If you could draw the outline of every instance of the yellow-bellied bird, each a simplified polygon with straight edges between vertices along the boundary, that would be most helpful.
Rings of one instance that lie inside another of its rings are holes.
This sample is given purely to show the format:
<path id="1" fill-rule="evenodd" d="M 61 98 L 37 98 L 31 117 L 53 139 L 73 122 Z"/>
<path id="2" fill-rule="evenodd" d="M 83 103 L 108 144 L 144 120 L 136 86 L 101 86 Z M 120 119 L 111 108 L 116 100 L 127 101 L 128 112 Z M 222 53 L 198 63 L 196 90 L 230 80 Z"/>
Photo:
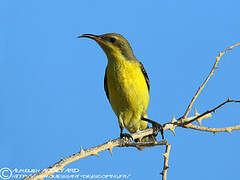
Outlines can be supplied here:
<path id="1" fill-rule="evenodd" d="M 101 35 L 85 34 L 77 37 L 79 38 L 83 37 L 90 38 L 96 41 L 101 47 L 104 51 L 108 59 L 108 64 L 105 71 L 104 86 L 105 91 L 108 99 L 111 105 L 113 110 L 118 118 L 119 125 L 121 130 L 120 137 L 123 138 L 123 137 L 130 138 L 130 134 L 123 133 L 124 126 L 130 133 L 132 133 L 146 129 L 148 126 L 148 122 L 152 123 L 154 129 L 162 128 L 161 125 L 151 120 L 147 119 L 147 110 L 149 103 L 149 88 L 150 88 L 148 76 L 141 62 L 138 61 L 135 56 L 130 45 L 126 39 L 122 35 L 114 33 L 109 33 Z M 155 136 L 151 135 L 136 141 L 146 142 L 155 141 Z M 145 147 L 139 148 L 139 149 L 143 149 Z"/>

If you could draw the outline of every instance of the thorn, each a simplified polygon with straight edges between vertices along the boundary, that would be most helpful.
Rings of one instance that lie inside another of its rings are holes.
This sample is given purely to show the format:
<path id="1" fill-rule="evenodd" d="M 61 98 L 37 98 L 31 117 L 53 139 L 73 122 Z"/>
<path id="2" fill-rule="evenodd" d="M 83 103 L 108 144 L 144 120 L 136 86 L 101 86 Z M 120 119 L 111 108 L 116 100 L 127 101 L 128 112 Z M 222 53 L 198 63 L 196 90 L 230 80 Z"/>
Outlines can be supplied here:
<path id="1" fill-rule="evenodd" d="M 216 132 L 214 130 L 213 134 L 216 135 Z"/>
<path id="2" fill-rule="evenodd" d="M 109 145 L 108 151 L 109 149 L 110 153 L 112 157 L 112 151 L 113 147 L 112 146 L 112 142 L 110 138 L 108 143 Z"/>
<path id="3" fill-rule="evenodd" d="M 83 154 L 84 152 L 83 148 L 82 147 L 81 145 L 80 154 Z"/>
<path id="4" fill-rule="evenodd" d="M 163 154 L 164 158 L 167 158 L 167 153 L 165 153 Z"/>
<path id="5" fill-rule="evenodd" d="M 230 97 L 228 95 L 228 100 L 226 101 L 230 101 Z"/>
<path id="6" fill-rule="evenodd" d="M 195 112 L 195 116 L 201 115 L 197 112 L 197 111 L 195 107 L 194 108 Z"/>
<path id="7" fill-rule="evenodd" d="M 231 131 L 233 130 L 230 129 L 225 130 L 231 135 L 233 133 Z"/>
<path id="8" fill-rule="evenodd" d="M 175 118 L 174 114 L 173 117 L 171 121 L 173 123 L 177 121 Z"/>
<path id="9" fill-rule="evenodd" d="M 160 174 L 163 176 L 163 170 Z"/>
<path id="10" fill-rule="evenodd" d="M 169 128 L 169 129 L 174 135 L 175 137 L 176 134 L 174 129 L 176 128 Z"/>
<path id="11" fill-rule="evenodd" d="M 114 148 L 110 147 L 108 150 L 110 151 L 111 157 L 112 155 L 112 149 Z"/>
<path id="12" fill-rule="evenodd" d="M 197 119 L 197 121 L 199 125 L 200 127 L 201 125 L 202 119 Z"/>
<path id="13" fill-rule="evenodd" d="M 213 112 L 216 114 L 216 108 Z"/>

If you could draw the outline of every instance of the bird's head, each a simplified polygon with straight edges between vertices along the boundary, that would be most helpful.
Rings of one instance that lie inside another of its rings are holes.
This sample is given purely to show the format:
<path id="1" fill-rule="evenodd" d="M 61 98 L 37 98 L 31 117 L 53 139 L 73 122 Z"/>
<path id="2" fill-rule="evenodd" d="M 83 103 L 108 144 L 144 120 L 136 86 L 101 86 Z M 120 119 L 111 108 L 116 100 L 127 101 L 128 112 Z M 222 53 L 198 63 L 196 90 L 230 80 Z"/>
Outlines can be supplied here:
<path id="1" fill-rule="evenodd" d="M 116 33 L 106 33 L 108 34 L 98 35 L 88 34 L 84 34 L 80 36 L 77 37 L 79 38 L 83 38 L 83 37 L 92 39 L 96 41 L 101 47 L 104 51 L 107 56 L 117 56 L 121 55 L 128 59 L 128 60 L 135 59 L 135 57 L 134 55 L 131 47 L 127 40 L 121 35 Z"/>

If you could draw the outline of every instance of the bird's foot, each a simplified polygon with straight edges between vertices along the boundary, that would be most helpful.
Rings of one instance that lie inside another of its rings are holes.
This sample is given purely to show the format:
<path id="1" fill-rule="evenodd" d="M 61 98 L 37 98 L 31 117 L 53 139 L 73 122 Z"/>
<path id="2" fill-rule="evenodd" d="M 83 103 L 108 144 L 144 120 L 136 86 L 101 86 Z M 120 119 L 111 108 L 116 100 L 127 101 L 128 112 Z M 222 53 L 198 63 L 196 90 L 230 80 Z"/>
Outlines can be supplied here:
<path id="1" fill-rule="evenodd" d="M 157 136 L 159 131 L 160 132 L 161 132 L 162 139 L 164 139 L 164 137 L 163 126 L 160 124 L 156 122 L 152 123 L 153 132 L 154 136 Z"/>
<path id="2" fill-rule="evenodd" d="M 133 137 L 129 134 L 125 133 L 121 133 L 120 136 L 121 139 L 125 141 L 129 141 L 133 140 Z"/>
<path id="3" fill-rule="evenodd" d="M 157 136 L 159 131 L 160 132 L 161 132 L 162 139 L 164 139 L 164 135 L 163 126 L 157 122 L 151 120 L 143 117 L 142 120 L 146 121 L 152 124 L 153 132 L 154 136 Z"/>
<path id="4" fill-rule="evenodd" d="M 121 146 L 123 146 L 123 147 L 127 145 L 125 144 L 128 144 L 132 139 L 133 141 L 133 137 L 129 134 L 125 133 L 121 133 L 120 136 L 121 142 Z"/>

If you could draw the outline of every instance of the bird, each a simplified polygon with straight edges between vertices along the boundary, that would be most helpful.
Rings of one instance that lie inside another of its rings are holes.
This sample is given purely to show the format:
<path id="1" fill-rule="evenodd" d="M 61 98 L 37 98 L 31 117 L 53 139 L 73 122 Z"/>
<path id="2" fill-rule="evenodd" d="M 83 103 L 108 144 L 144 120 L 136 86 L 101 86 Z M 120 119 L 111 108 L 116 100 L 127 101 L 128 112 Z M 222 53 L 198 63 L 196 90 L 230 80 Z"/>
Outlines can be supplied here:
<path id="1" fill-rule="evenodd" d="M 150 82 L 146 71 L 142 63 L 137 60 L 129 43 L 121 34 L 115 33 L 108 33 L 100 35 L 88 34 L 84 34 L 76 37 L 81 38 L 88 38 L 92 39 L 97 42 L 105 53 L 107 57 L 108 61 L 107 66 L 105 70 L 104 85 L 104 90 L 113 110 L 117 117 L 120 129 L 120 138 L 132 139 L 131 135 L 127 133 L 122 133 L 125 127 L 130 133 L 134 133 L 148 128 L 148 123 L 151 123 L 155 131 L 153 135 L 146 136 L 141 139 L 135 139 L 136 142 L 156 142 L 156 133 L 160 130 L 162 134 L 162 138 L 164 138 L 163 135 L 162 125 L 152 120 L 148 119 L 147 112 L 149 101 Z M 140 151 L 146 147 L 141 146 L 137 146 Z"/>

